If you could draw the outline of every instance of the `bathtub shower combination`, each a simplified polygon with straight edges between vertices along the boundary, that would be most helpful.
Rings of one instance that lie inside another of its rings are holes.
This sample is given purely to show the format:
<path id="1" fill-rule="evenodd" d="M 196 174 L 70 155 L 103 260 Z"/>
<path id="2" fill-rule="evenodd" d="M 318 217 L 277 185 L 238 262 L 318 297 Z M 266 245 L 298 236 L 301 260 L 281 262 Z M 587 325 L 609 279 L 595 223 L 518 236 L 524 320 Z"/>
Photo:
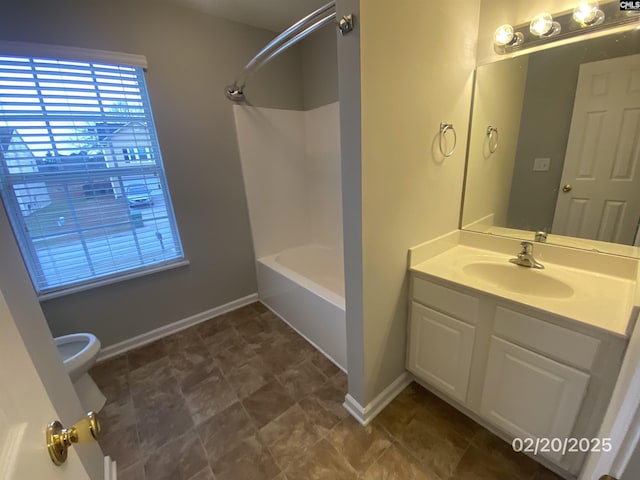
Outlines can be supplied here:
<path id="1" fill-rule="evenodd" d="M 325 247 L 312 245 L 288 249 L 276 254 L 257 259 L 259 293 L 261 300 L 288 323 L 343 369 L 346 365 L 346 339 L 343 265 L 336 259 L 337 253 Z"/>
<path id="2" fill-rule="evenodd" d="M 260 300 L 346 372 L 346 340 L 342 220 L 339 109 L 336 102 L 312 110 L 300 111 L 259 108 L 241 104 L 234 105 L 234 115 L 252 232 L 258 279 L 258 291 Z M 336 23 L 336 4 L 332 0 L 290 27 L 265 46 L 243 69 L 233 83 L 224 90 L 231 101 L 243 101 L 246 81 L 252 74 L 289 47 L 325 25 L 335 24 L 343 35 L 352 30 L 352 15 L 346 15 Z"/>
<path id="3" fill-rule="evenodd" d="M 281 110 L 235 105 L 234 112 L 257 266 L 258 290 L 261 301 L 314 345 L 337 365 L 346 371 L 346 341 L 344 275 L 342 245 L 341 180 L 339 145 L 339 111 L 337 102 L 309 111 Z"/>

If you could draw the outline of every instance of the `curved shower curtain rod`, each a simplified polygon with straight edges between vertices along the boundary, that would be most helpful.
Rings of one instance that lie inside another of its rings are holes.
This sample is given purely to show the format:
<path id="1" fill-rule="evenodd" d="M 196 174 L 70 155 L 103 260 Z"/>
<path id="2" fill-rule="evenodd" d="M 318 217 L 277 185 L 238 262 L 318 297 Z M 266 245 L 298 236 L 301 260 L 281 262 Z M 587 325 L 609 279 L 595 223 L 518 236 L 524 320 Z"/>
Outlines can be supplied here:
<path id="1" fill-rule="evenodd" d="M 230 100 L 239 101 L 244 99 L 244 89 L 247 79 L 274 58 L 288 48 L 323 26 L 336 20 L 335 0 L 328 3 L 303 18 L 281 33 L 264 47 L 242 70 L 232 85 L 225 87 L 225 94 Z M 353 30 L 353 15 L 345 15 L 338 23 L 338 27 L 343 35 Z M 317 18 L 328 12 L 331 12 L 322 18 Z"/>

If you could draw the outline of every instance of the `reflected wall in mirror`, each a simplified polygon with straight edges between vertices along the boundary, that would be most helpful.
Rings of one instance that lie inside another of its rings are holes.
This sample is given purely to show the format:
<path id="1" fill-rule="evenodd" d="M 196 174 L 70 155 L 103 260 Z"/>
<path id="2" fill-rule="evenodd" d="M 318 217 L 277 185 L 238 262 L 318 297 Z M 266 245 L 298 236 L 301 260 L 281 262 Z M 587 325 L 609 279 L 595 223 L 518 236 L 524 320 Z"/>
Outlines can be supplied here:
<path id="1" fill-rule="evenodd" d="M 465 229 L 532 240 L 537 230 L 549 233 L 548 242 L 624 255 L 640 256 L 638 229 L 640 211 L 640 30 L 634 29 L 612 35 L 590 39 L 480 66 L 477 70 L 473 105 L 464 202 L 461 224 Z M 489 137 L 489 126 L 498 131 Z"/>

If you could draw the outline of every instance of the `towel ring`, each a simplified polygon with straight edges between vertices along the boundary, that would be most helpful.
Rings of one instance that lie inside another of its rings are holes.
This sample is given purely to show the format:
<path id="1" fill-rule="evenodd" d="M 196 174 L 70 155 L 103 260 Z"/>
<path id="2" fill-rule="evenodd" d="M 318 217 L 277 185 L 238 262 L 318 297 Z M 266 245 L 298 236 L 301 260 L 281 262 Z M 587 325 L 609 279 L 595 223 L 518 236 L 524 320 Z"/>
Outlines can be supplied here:
<path id="1" fill-rule="evenodd" d="M 487 126 L 487 133 L 489 148 L 489 153 L 495 153 L 498 147 L 499 137 L 499 133 L 497 128 L 492 126 Z"/>
<path id="2" fill-rule="evenodd" d="M 454 152 L 456 147 L 457 141 L 457 135 L 455 130 L 453 124 L 447 123 L 441 123 L 440 126 L 439 143 L 439 147 L 441 154 L 445 157 L 450 157 Z M 445 152 L 443 146 L 445 135 L 449 129 L 453 134 L 453 146 L 449 152 Z"/>

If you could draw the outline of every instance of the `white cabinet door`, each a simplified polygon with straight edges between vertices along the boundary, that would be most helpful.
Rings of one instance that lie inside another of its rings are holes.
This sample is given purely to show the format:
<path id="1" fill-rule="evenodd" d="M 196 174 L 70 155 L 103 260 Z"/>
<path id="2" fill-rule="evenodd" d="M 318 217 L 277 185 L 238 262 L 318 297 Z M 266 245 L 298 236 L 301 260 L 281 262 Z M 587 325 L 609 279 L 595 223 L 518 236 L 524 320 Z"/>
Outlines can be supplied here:
<path id="1" fill-rule="evenodd" d="M 421 379 L 464 404 L 466 399 L 475 331 L 474 327 L 458 320 L 413 302 L 411 317 L 411 334 L 408 364 L 408 369 Z"/>
<path id="2" fill-rule="evenodd" d="M 481 404 L 481 415 L 490 422 L 515 437 L 526 438 L 564 438 L 570 436 L 584 397 L 590 376 L 573 368 L 554 361 L 496 337 L 492 336 L 491 344 Z M 556 461 L 562 460 L 562 452 L 540 453 Z"/>

